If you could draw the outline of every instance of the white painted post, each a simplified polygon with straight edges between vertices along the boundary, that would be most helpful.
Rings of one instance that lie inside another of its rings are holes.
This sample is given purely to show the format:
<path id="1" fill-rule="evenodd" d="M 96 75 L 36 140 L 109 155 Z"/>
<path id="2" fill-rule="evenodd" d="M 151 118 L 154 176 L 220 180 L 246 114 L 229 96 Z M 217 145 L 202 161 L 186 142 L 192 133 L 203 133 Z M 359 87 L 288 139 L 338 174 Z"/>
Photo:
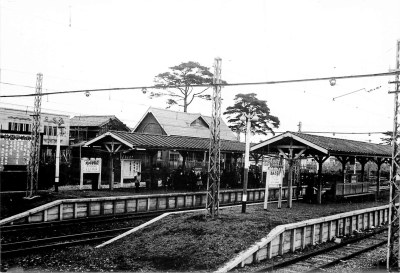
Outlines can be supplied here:
<path id="1" fill-rule="evenodd" d="M 282 205 L 282 186 L 280 183 L 279 187 L 278 198 L 278 208 L 280 209 Z"/>
<path id="2" fill-rule="evenodd" d="M 269 182 L 271 175 L 270 176 L 269 172 L 267 168 L 266 177 L 265 193 L 264 198 L 264 210 L 267 210 L 268 203 L 269 189 Z"/>

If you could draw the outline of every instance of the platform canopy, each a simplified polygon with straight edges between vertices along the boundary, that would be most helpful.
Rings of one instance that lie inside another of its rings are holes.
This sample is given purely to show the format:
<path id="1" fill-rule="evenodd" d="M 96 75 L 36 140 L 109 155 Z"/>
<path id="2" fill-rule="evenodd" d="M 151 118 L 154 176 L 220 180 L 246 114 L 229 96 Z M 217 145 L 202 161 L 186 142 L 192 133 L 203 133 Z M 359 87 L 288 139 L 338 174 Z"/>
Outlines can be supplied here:
<path id="1" fill-rule="evenodd" d="M 390 145 L 384 145 L 358 141 L 327 137 L 308 134 L 297 132 L 285 132 L 266 141 L 252 146 L 250 150 L 253 154 L 282 156 L 289 161 L 289 173 L 288 186 L 289 190 L 288 207 L 292 207 L 292 195 L 291 191 L 292 185 L 292 179 L 293 163 L 295 160 L 307 157 L 312 157 L 318 162 L 318 203 L 321 203 L 322 193 L 322 185 L 321 181 L 322 167 L 323 162 L 333 155 L 342 163 L 342 168 L 343 182 L 346 181 L 345 165 L 349 162 L 353 162 L 358 161 L 361 165 L 361 173 L 364 174 L 364 166 L 368 161 L 372 161 L 376 163 L 378 167 L 377 176 L 377 181 L 379 181 L 379 171 L 382 164 L 390 162 L 392 155 L 392 149 Z M 377 183 L 377 194 L 380 189 L 380 183 Z M 361 175 L 361 182 L 365 177 Z"/>
<path id="2" fill-rule="evenodd" d="M 259 154 L 288 154 L 292 149 L 293 156 L 297 155 L 312 156 L 332 156 L 341 157 L 345 156 L 349 157 L 366 158 L 379 158 L 390 159 L 392 155 L 392 149 L 390 145 L 385 145 L 351 140 L 320 136 L 297 132 L 290 132 L 288 131 L 261 143 L 251 146 L 251 152 Z"/>

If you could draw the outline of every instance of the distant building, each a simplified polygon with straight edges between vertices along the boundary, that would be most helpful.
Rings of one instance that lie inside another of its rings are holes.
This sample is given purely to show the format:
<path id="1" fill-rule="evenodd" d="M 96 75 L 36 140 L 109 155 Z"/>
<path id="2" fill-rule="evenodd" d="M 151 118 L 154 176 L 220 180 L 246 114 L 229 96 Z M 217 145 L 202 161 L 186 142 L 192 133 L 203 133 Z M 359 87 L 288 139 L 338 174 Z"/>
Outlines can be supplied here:
<path id="1" fill-rule="evenodd" d="M 151 107 L 149 107 L 132 131 L 136 133 L 155 135 L 177 136 L 203 138 L 209 139 L 210 135 L 211 117 L 203 115 L 199 113 L 189 113 Z M 160 150 L 157 154 L 157 164 L 162 164 L 162 162 L 168 162 L 168 167 L 175 168 L 182 165 L 185 160 L 185 165 L 192 167 L 196 165 L 196 162 L 203 162 L 205 155 L 204 153 L 194 152 L 188 152 L 182 155 L 182 152 L 171 150 Z M 221 140 L 227 140 L 237 142 L 237 138 L 235 135 L 221 118 L 220 125 L 220 136 Z M 222 152 L 221 157 L 222 166 L 224 166 L 227 161 L 231 163 L 231 158 Z"/>
<path id="2" fill-rule="evenodd" d="M 29 152 L 31 141 L 31 136 L 33 117 L 32 119 L 33 111 L 7 108 L 0 108 L 0 170 L 1 190 L 24 190 L 26 183 L 26 168 L 29 158 Z M 52 113 L 41 112 L 40 121 L 40 155 L 39 178 L 41 182 L 38 188 L 44 188 L 49 187 L 54 180 L 54 166 L 57 141 L 57 134 L 60 133 L 60 149 L 61 163 L 69 162 L 69 116 Z M 58 126 L 60 121 L 61 127 Z"/>
<path id="3" fill-rule="evenodd" d="M 155 134 L 173 136 L 182 136 L 206 138 L 210 138 L 210 127 L 212 118 L 198 113 L 189 113 L 149 107 L 137 125 L 133 128 L 133 132 L 140 133 Z M 226 140 L 237 141 L 237 137 L 225 123 L 221 118 L 220 123 L 220 135 L 221 139 Z"/>
<path id="4" fill-rule="evenodd" d="M 92 115 L 90 116 L 75 116 L 70 119 L 70 143 L 75 144 L 81 142 L 85 142 L 111 130 L 131 132 L 130 128 L 122 122 L 114 115 L 106 115 L 98 116 Z"/>
<path id="5" fill-rule="evenodd" d="M 41 112 L 40 128 L 42 149 L 53 149 L 54 151 L 57 141 L 57 137 L 58 123 L 61 119 L 62 132 L 60 139 L 60 146 L 65 147 L 69 146 L 70 124 L 69 116 L 52 113 Z M 0 108 L 0 129 L 3 134 L 18 134 L 29 135 L 31 134 L 33 118 L 32 117 L 33 111 L 5 108 Z"/>

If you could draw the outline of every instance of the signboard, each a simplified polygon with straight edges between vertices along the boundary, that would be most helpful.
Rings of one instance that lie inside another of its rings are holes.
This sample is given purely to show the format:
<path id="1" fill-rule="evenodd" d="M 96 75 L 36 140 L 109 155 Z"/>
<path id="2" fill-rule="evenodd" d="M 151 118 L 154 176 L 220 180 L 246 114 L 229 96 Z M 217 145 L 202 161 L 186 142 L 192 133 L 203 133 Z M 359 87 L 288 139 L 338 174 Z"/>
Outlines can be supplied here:
<path id="1" fill-rule="evenodd" d="M 82 158 L 81 161 L 80 183 L 80 189 L 84 188 L 83 187 L 83 175 L 86 174 L 99 174 L 98 177 L 98 188 L 102 187 L 101 186 L 101 170 L 102 162 L 101 158 Z"/>
<path id="2" fill-rule="evenodd" d="M 267 205 L 269 192 L 269 188 L 278 188 L 282 186 L 283 179 L 285 172 L 284 166 L 284 162 L 282 158 L 267 158 L 267 161 L 266 159 L 267 164 L 263 164 L 263 172 L 264 170 L 264 166 L 266 166 L 266 181 L 265 192 L 264 209 L 267 209 Z"/>
<path id="3" fill-rule="evenodd" d="M 29 156 L 31 141 L 31 135 L 27 135 L 10 133 L 0 133 L 0 166 L 9 165 L 28 165 Z"/>
<path id="4" fill-rule="evenodd" d="M 135 178 L 138 174 L 138 172 L 141 172 L 141 160 L 135 159 L 122 159 L 121 162 L 121 186 L 123 186 L 123 179 L 131 179 Z"/>
<path id="5" fill-rule="evenodd" d="M 101 171 L 101 158 L 92 158 L 90 159 L 86 158 L 82 158 L 81 161 L 81 172 L 86 173 L 100 173 Z"/>

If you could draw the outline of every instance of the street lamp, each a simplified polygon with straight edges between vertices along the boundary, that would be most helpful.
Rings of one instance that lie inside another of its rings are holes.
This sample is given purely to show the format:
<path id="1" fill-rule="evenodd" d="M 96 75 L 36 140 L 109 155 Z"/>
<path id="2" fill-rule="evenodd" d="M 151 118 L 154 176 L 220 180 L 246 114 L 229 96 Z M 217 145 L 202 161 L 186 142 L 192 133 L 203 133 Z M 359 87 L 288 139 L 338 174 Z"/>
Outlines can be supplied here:
<path id="1" fill-rule="evenodd" d="M 244 173 L 243 189 L 242 202 L 242 213 L 246 213 L 247 193 L 248 178 L 249 164 L 249 158 L 250 142 L 251 126 L 251 122 L 254 121 L 254 122 L 259 120 L 258 116 L 254 113 L 256 112 L 254 112 L 248 113 L 243 113 L 239 120 L 243 121 L 246 125 L 245 138 L 246 143 L 245 148 L 245 152 Z"/>

